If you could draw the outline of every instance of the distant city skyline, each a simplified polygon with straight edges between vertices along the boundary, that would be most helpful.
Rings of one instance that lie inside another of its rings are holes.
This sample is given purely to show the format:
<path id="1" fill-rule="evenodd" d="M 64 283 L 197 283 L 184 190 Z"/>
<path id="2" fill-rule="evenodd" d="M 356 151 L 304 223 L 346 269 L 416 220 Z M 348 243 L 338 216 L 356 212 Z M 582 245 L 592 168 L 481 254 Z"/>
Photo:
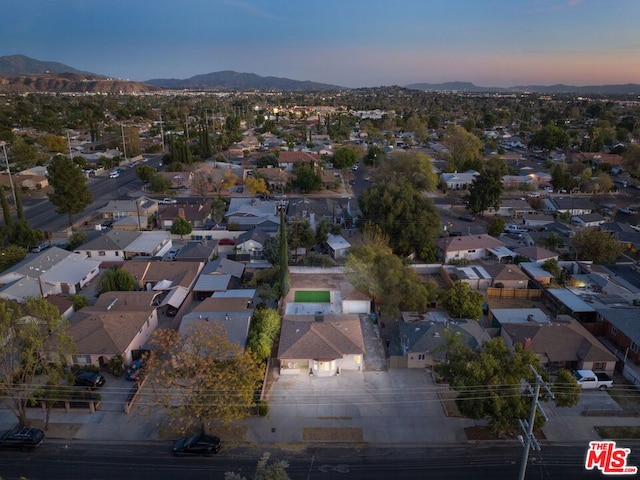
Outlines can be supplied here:
<path id="1" fill-rule="evenodd" d="M 347 87 L 367 87 L 463 81 L 482 86 L 550 85 L 559 83 L 581 85 L 640 83 L 640 34 L 636 24 L 640 14 L 640 0 L 406 0 L 392 3 L 387 0 L 327 0 L 320 2 L 281 0 L 200 0 L 139 2 L 127 0 L 94 1 L 86 0 L 24 0 L 3 5 L 0 33 L 0 55 L 22 54 L 39 60 L 60 62 L 81 70 L 138 81 L 160 78 L 180 78 L 226 70 L 326 83 Z"/>

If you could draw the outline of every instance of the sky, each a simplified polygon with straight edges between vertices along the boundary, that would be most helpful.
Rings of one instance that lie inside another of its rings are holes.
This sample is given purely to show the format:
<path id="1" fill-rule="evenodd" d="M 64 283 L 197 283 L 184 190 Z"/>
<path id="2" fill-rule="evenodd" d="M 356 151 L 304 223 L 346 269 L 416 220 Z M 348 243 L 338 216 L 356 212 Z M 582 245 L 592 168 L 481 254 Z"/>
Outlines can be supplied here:
<path id="1" fill-rule="evenodd" d="M 0 13 L 0 56 L 21 54 L 43 61 L 57 61 L 84 71 L 138 81 L 160 78 L 182 78 L 225 70 L 320 82 L 346 87 L 365 87 L 467 81 L 483 86 L 550 85 L 560 83 L 580 85 L 640 83 L 640 0 L 211 0 L 4 0 Z"/>

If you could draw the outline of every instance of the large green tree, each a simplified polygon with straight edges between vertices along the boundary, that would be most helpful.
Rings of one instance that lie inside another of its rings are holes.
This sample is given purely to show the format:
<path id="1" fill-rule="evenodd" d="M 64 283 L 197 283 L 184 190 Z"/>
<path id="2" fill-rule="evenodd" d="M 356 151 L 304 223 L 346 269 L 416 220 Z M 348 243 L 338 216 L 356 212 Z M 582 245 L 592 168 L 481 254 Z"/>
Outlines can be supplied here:
<path id="1" fill-rule="evenodd" d="M 456 404 L 463 415 L 476 419 L 487 419 L 495 433 L 508 429 L 517 428 L 520 419 L 528 419 L 531 398 L 522 387 L 523 378 L 533 385 L 535 381 L 531 366 L 540 371 L 539 361 L 532 351 L 524 349 L 517 343 L 514 350 L 507 347 L 501 337 L 497 337 L 474 350 L 467 348 L 458 349 L 450 358 L 449 363 L 437 365 L 435 369 L 457 393 Z M 558 402 L 559 406 L 575 405 L 579 398 L 579 392 L 567 390 Z M 543 419 L 539 414 L 536 418 L 536 426 L 541 426 Z"/>
<path id="2" fill-rule="evenodd" d="M 189 235 L 192 231 L 192 226 L 190 222 L 183 217 L 179 216 L 173 220 L 170 230 L 171 233 L 175 235 L 180 235 L 181 241 L 185 235 Z"/>
<path id="3" fill-rule="evenodd" d="M 204 432 L 211 422 L 226 423 L 246 417 L 255 403 L 255 392 L 263 375 L 263 368 L 254 358 L 252 353 L 229 341 L 224 325 L 218 322 L 202 320 L 191 324 L 179 331 L 171 329 L 157 329 L 152 336 L 153 351 L 147 367 L 154 372 L 153 378 L 148 384 L 154 399 L 153 406 L 159 405 L 167 410 L 169 423 L 173 427 L 185 431 L 197 426 Z"/>
<path id="4" fill-rule="evenodd" d="M 100 279 L 100 292 L 103 293 L 111 291 L 134 291 L 137 287 L 135 279 L 128 271 L 118 266 L 114 266 L 104 271 Z"/>
<path id="5" fill-rule="evenodd" d="M 68 214 L 69 227 L 73 225 L 73 215 L 84 211 L 93 200 L 92 195 L 87 185 L 87 180 L 80 168 L 70 159 L 64 156 L 58 155 L 52 160 L 47 169 L 49 182 L 53 190 L 48 196 L 50 201 L 56 206 L 56 212 L 60 214 Z"/>
<path id="6" fill-rule="evenodd" d="M 466 318 L 478 320 L 482 317 L 482 308 L 484 301 L 484 296 L 479 292 L 473 289 L 466 282 L 456 281 L 452 287 L 441 292 L 440 297 L 443 306 L 448 312 L 451 317 L 456 318 Z"/>
<path id="7" fill-rule="evenodd" d="M 627 150 L 622 154 L 623 160 L 623 166 L 625 170 L 629 172 L 632 176 L 636 177 L 640 177 L 640 144 L 630 144 Z"/>
<path id="8" fill-rule="evenodd" d="M 266 361 L 271 354 L 275 340 L 280 330 L 281 322 L 281 318 L 277 311 L 273 309 L 260 308 L 255 310 L 253 315 L 249 332 L 247 339 L 247 348 L 251 350 L 256 356 L 256 358 L 262 361 Z"/>
<path id="9" fill-rule="evenodd" d="M 538 147 L 544 150 L 549 151 L 560 148 L 566 148 L 569 144 L 569 136 L 567 132 L 561 128 L 553 124 L 548 124 L 536 132 L 532 137 L 530 143 L 530 147 Z"/>
<path id="10" fill-rule="evenodd" d="M 73 353 L 74 345 L 67 333 L 68 323 L 55 306 L 42 297 L 28 298 L 24 305 L 0 298 L 0 336 L 3 340 L 0 344 L 0 393 L 7 406 L 16 417 L 20 426 L 28 425 L 27 405 L 35 399 L 43 384 L 55 379 L 57 383 L 66 384 L 66 379 L 61 373 L 65 364 L 64 355 Z"/>
<path id="11" fill-rule="evenodd" d="M 437 188 L 438 178 L 434 172 L 432 162 L 430 157 L 423 153 L 415 151 L 402 151 L 393 153 L 379 162 L 379 170 L 378 177 L 379 181 L 383 181 L 389 183 L 400 181 L 406 181 L 410 182 L 412 186 L 419 190 L 429 191 L 433 191 Z"/>
<path id="12" fill-rule="evenodd" d="M 482 142 L 477 136 L 467 131 L 462 127 L 454 125 L 450 125 L 447 129 L 443 142 L 447 147 L 449 151 L 449 158 L 456 168 L 461 168 L 466 162 L 474 160 L 480 160 L 482 157 Z"/>
<path id="13" fill-rule="evenodd" d="M 622 244 L 615 239 L 610 232 L 600 230 L 594 226 L 590 228 L 585 228 L 577 232 L 570 240 L 570 245 L 576 254 L 577 260 L 583 260 L 592 261 L 597 264 L 606 264 L 613 263 L 617 257 L 621 255 L 624 251 Z"/>
<path id="14" fill-rule="evenodd" d="M 469 192 L 465 197 L 465 201 L 469 210 L 474 213 L 481 214 L 489 208 L 493 208 L 497 210 L 501 201 L 504 188 L 501 178 L 496 171 L 490 170 L 485 170 L 474 179 L 469 188 Z"/>
<path id="15" fill-rule="evenodd" d="M 351 148 L 344 146 L 346 147 L 341 147 L 336 150 L 332 158 L 332 161 L 334 168 L 341 169 L 349 168 L 353 166 L 358 160 L 358 156 L 355 150 Z"/>
<path id="16" fill-rule="evenodd" d="M 401 256 L 416 254 L 419 258 L 427 260 L 435 258 L 435 241 L 440 231 L 440 218 L 432 201 L 424 196 L 423 192 L 415 188 L 409 180 L 399 180 L 392 183 L 377 183 L 372 187 L 362 193 L 359 199 L 359 205 L 363 221 L 379 226 L 381 232 L 388 236 L 393 252 Z"/>
<path id="17" fill-rule="evenodd" d="M 140 165 L 136 167 L 136 175 L 143 183 L 147 183 L 151 181 L 152 177 L 156 174 L 157 170 L 150 165 Z"/>
<path id="18" fill-rule="evenodd" d="M 322 178 L 312 163 L 302 163 L 296 165 L 293 172 L 295 177 L 292 184 L 299 189 L 303 193 L 307 193 L 320 190 L 322 187 Z"/>

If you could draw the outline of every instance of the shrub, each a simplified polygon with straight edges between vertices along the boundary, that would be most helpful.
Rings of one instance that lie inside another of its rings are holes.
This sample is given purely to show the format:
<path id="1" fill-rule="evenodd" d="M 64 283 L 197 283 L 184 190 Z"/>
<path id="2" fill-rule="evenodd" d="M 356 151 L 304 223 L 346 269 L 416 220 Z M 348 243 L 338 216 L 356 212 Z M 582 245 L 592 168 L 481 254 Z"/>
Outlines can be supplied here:
<path id="1" fill-rule="evenodd" d="M 125 369 L 124 366 L 124 360 L 121 355 L 117 355 L 109 359 L 106 365 L 106 371 L 116 377 L 119 377 L 123 375 Z"/>
<path id="2" fill-rule="evenodd" d="M 269 407 L 266 401 L 262 400 L 257 401 L 258 414 L 259 416 L 264 417 L 268 415 L 269 411 Z"/>

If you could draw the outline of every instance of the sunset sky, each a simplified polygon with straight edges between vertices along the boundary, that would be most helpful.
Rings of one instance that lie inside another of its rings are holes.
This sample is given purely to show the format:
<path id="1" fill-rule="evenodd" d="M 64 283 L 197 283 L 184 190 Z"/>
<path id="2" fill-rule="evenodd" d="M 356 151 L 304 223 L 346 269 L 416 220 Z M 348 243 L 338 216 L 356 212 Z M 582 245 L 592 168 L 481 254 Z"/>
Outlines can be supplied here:
<path id="1" fill-rule="evenodd" d="M 187 78 L 197 74 L 228 70 L 319 82 L 348 87 L 399 85 L 421 82 L 469 81 L 481 86 L 548 85 L 559 83 L 578 85 L 640 83 L 640 0 L 325 0 L 316 2 L 303 0 L 151 0 L 6 0 L 1 8 L 0 55 L 22 54 L 40 60 L 61 62 L 84 71 L 141 81 L 156 78 Z"/>

